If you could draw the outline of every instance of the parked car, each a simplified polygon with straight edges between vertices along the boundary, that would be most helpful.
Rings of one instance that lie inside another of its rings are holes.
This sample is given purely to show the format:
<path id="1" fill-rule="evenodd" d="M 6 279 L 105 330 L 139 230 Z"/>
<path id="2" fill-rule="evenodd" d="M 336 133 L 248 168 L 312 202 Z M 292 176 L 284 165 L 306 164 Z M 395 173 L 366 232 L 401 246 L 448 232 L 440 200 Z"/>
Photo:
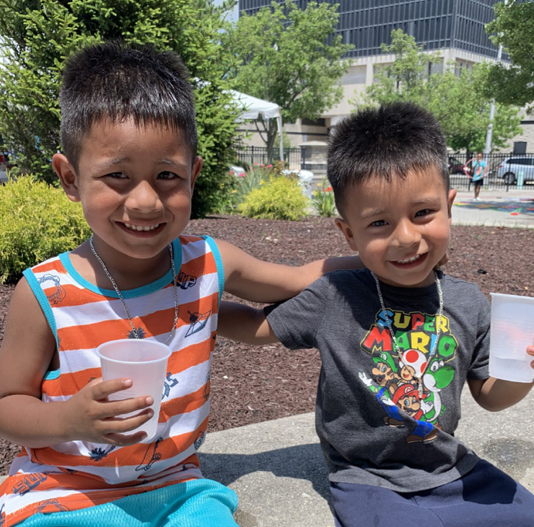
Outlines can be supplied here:
<path id="1" fill-rule="evenodd" d="M 505 184 L 510 185 L 516 184 L 520 172 L 523 172 L 523 182 L 534 181 L 534 157 L 529 157 L 525 156 L 523 157 L 514 157 L 505 159 L 498 167 L 498 177 L 503 179 Z"/>
<path id="2" fill-rule="evenodd" d="M 449 155 L 448 162 L 449 174 L 464 174 L 464 169 L 463 171 L 464 164 L 454 157 L 450 156 Z"/>

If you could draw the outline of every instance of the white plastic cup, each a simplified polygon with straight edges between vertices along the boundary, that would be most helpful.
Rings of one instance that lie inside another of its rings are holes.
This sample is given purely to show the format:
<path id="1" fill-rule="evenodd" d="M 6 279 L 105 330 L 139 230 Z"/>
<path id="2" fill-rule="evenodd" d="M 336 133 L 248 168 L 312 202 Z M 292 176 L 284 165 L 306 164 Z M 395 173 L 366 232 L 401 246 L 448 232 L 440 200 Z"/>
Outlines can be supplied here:
<path id="1" fill-rule="evenodd" d="M 102 377 L 104 381 L 120 378 L 130 378 L 134 384 L 129 388 L 109 395 L 108 400 L 118 401 L 140 396 L 152 396 L 154 402 L 150 407 L 154 412 L 153 417 L 141 426 L 132 431 L 124 433 L 124 435 L 131 435 L 140 431 L 146 432 L 147 436 L 142 442 L 150 441 L 156 434 L 162 397 L 167 368 L 167 362 L 172 352 L 169 346 L 155 341 L 140 339 L 124 339 L 107 342 L 101 345 L 96 349 L 101 361 Z M 140 411 L 137 411 L 121 415 L 121 417 L 127 417 L 137 415 Z"/>
<path id="2" fill-rule="evenodd" d="M 491 293 L 492 300 L 491 305 L 490 351 L 489 370 L 490 376 L 495 378 L 509 381 L 529 383 L 534 380 L 534 370 L 530 364 L 534 358 L 528 354 L 526 350 L 527 346 L 534 344 L 534 298 L 521 296 Z"/>

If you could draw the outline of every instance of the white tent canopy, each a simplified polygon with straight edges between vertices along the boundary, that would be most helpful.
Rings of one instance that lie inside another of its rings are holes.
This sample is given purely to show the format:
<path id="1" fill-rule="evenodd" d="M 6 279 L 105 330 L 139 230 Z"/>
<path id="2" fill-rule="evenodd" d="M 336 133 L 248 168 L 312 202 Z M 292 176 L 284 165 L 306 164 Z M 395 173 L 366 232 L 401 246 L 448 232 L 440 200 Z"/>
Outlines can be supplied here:
<path id="1" fill-rule="evenodd" d="M 283 163 L 283 151 L 282 124 L 281 108 L 278 105 L 231 89 L 230 92 L 233 96 L 235 101 L 243 108 L 240 118 L 242 120 L 249 120 L 257 119 L 260 115 L 265 119 L 275 118 L 278 120 L 280 158 Z"/>

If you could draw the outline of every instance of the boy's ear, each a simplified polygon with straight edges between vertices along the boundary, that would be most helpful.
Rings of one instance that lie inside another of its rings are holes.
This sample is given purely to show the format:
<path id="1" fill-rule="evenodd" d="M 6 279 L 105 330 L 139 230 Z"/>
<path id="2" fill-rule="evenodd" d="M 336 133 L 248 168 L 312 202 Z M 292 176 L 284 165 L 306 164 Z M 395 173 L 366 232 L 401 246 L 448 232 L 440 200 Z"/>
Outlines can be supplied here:
<path id="1" fill-rule="evenodd" d="M 195 190 L 194 189 L 195 182 L 197 178 L 201 171 L 203 165 L 203 161 L 201 157 L 197 156 L 194 160 L 193 163 L 191 177 L 191 191 Z"/>
<path id="2" fill-rule="evenodd" d="M 338 228 L 343 234 L 348 244 L 353 251 L 357 252 L 358 250 L 356 242 L 354 239 L 353 233 L 351 228 L 345 220 L 341 218 L 336 218 L 335 223 Z"/>
<path id="3" fill-rule="evenodd" d="M 60 180 L 63 189 L 70 200 L 76 202 L 80 201 L 76 172 L 70 162 L 63 154 L 54 154 L 52 158 L 52 165 Z"/>
<path id="4" fill-rule="evenodd" d="M 454 201 L 457 194 L 457 192 L 455 189 L 451 189 L 448 194 L 448 210 L 449 224 L 451 223 L 452 219 L 452 206 Z"/>

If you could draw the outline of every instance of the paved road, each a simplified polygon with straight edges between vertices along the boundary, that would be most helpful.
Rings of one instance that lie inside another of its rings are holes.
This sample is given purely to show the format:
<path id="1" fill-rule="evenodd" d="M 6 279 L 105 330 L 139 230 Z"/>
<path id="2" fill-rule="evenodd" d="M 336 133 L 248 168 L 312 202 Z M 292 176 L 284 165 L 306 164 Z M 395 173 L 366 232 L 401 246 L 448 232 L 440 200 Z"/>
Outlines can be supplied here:
<path id="1" fill-rule="evenodd" d="M 473 192 L 458 192 L 452 212 L 453 225 L 477 225 L 534 228 L 534 185 L 531 191 L 511 191 L 483 190 L 480 195 L 480 201 L 473 201 Z"/>

